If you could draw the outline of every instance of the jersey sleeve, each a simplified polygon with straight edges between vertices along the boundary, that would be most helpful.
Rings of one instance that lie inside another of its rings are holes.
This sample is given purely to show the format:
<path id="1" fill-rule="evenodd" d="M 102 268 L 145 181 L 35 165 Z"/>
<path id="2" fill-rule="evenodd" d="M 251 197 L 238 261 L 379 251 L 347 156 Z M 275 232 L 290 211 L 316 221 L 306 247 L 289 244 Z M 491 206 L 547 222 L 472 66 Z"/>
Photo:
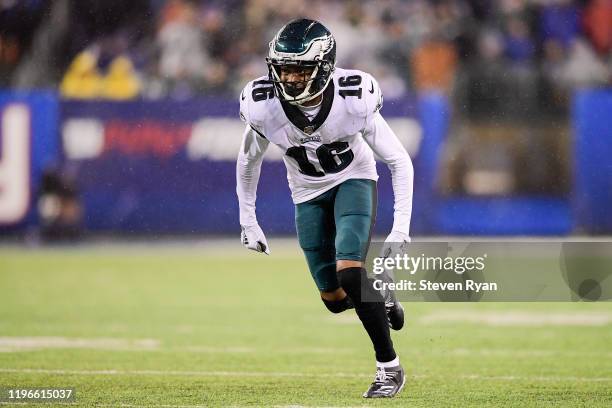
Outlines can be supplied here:
<path id="1" fill-rule="evenodd" d="M 240 119 L 244 122 L 261 137 L 265 138 L 263 130 L 263 121 L 257 117 L 259 117 L 258 112 L 252 97 L 254 82 L 256 81 L 250 81 L 242 91 L 239 98 L 240 106 Z"/>
<path id="2" fill-rule="evenodd" d="M 364 73 L 364 84 L 363 82 L 364 89 L 363 93 L 364 95 L 365 113 L 366 127 L 372 122 L 383 105 L 383 96 L 379 85 L 375 78 L 371 74 Z"/>
<path id="3" fill-rule="evenodd" d="M 249 101 L 246 96 L 249 94 L 251 86 L 252 86 L 250 81 L 243 89 L 239 97 L 240 109 L 239 113 L 240 119 L 248 125 L 250 120 L 249 109 Z"/>
<path id="4" fill-rule="evenodd" d="M 269 143 L 266 139 L 259 136 L 251 127 L 247 125 L 244 132 L 240 150 L 238 154 L 236 168 L 236 191 L 239 203 L 239 213 L 240 223 L 243 227 L 257 224 L 256 211 L 256 199 L 257 187 L 260 175 L 260 170 L 264 155 Z"/>
<path id="5" fill-rule="evenodd" d="M 385 120 L 378 111 L 373 113 L 372 118 L 364 130 L 363 137 L 366 142 L 377 156 L 385 162 L 389 168 L 391 173 L 394 196 L 394 221 L 392 230 L 401 232 L 409 236 L 412 206 L 414 169 L 410 158 L 403 146 Z"/>
<path id="6" fill-rule="evenodd" d="M 346 87 L 353 92 L 359 92 L 344 98 L 348 113 L 360 122 L 362 132 L 371 123 L 377 112 L 381 109 L 383 102 L 383 98 L 381 90 L 377 81 L 372 75 L 366 72 L 355 70 L 346 70 L 338 74 L 343 76 L 338 79 L 338 84 L 341 90 L 339 92 L 340 96 L 343 96 L 342 92 Z M 353 78 L 358 76 L 360 79 L 359 85 L 352 87 L 350 85 L 343 86 L 342 81 L 346 78 Z"/>
<path id="7" fill-rule="evenodd" d="M 257 225 L 256 210 L 256 196 L 261 166 L 265 152 L 268 147 L 269 143 L 263 132 L 263 120 L 258 118 L 261 114 L 254 105 L 253 96 L 253 83 L 256 81 L 251 81 L 245 87 L 240 95 L 240 119 L 246 123 L 240 150 L 238 154 L 236 166 L 236 192 L 238 197 L 239 205 L 240 224 L 244 226 Z"/>

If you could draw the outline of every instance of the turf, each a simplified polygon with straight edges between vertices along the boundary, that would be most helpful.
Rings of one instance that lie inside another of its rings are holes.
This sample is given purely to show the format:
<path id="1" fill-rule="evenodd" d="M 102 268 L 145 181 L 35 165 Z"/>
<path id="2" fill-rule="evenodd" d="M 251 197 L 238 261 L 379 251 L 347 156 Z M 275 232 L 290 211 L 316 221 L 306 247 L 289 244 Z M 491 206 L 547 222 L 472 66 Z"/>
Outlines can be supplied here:
<path id="1" fill-rule="evenodd" d="M 265 256 L 245 251 L 238 245 L 165 245 L 148 246 L 91 246 L 40 250 L 15 248 L 0 249 L 0 386 L 39 387 L 75 387 L 77 395 L 76 406 L 92 407 L 295 406 L 612 406 L 612 303 L 489 303 L 471 304 L 407 303 L 407 328 L 393 335 L 396 347 L 410 378 L 404 392 L 394 400 L 372 401 L 360 397 L 374 375 L 372 348 L 352 312 L 331 316 L 322 305 L 299 252 L 293 244 Z M 578 323 L 561 319 L 552 324 L 533 323 L 529 318 L 552 316 L 578 317 Z M 523 316 L 511 324 L 499 325 L 494 316 Z M 27 348 L 22 338 L 38 340 L 38 345 Z M 483 323 L 477 317 L 493 316 L 493 322 Z"/>

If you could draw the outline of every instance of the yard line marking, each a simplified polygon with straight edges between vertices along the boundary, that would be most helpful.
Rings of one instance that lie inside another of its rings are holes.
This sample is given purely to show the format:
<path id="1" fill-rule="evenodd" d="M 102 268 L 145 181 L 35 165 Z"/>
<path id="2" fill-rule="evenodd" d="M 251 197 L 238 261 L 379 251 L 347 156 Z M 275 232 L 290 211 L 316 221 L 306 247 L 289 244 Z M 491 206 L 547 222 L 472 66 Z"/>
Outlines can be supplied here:
<path id="1" fill-rule="evenodd" d="M 154 350 L 159 348 L 160 342 L 154 339 L 134 339 L 112 338 L 79 338 L 57 337 L 46 337 L 0 337 L 0 352 L 31 351 L 46 349 L 87 349 L 110 350 Z"/>
<path id="2" fill-rule="evenodd" d="M 563 377 L 557 376 L 482 376 L 477 374 L 475 375 L 462 375 L 461 379 L 478 380 L 491 380 L 514 381 L 545 381 L 543 382 L 558 381 L 583 382 L 612 382 L 612 377 L 587 377 L 567 376 Z"/>
<path id="3" fill-rule="evenodd" d="M 10 402 L 2 401 L 4 402 L 0 402 L 0 405 L 21 405 L 26 406 L 34 404 L 50 404 L 47 402 L 40 402 L 36 403 L 28 402 Z M 56 405 L 63 406 L 75 406 L 79 404 L 80 403 L 74 402 L 65 402 L 56 401 L 52 402 Z"/>
<path id="4" fill-rule="evenodd" d="M 428 314 L 419 319 L 419 323 L 428 325 L 442 322 L 447 323 L 474 323 L 483 324 L 496 327 L 503 326 L 513 327 L 552 326 L 604 326 L 612 324 L 612 314 L 606 313 L 557 313 L 516 311 L 514 312 L 443 312 Z"/>
<path id="5" fill-rule="evenodd" d="M 0 337 L 0 353 L 24 352 L 51 349 L 84 349 L 118 351 L 153 352 L 208 353 L 260 353 L 268 351 L 276 353 L 299 354 L 346 354 L 352 351 L 343 348 L 321 347 L 299 347 L 270 349 L 239 346 L 220 346 L 194 345 L 161 347 L 161 341 L 153 339 L 93 338 L 42 337 Z"/>
<path id="6" fill-rule="evenodd" d="M 154 351 L 167 352 L 217 353 L 254 353 L 271 352 L 276 353 L 299 354 L 311 353 L 314 354 L 346 354 L 353 351 L 344 348 L 322 347 L 303 347 L 281 348 L 276 348 L 272 349 L 235 346 L 220 347 L 210 346 L 203 346 L 194 345 L 190 346 L 181 346 L 162 348 Z"/>
<path id="7" fill-rule="evenodd" d="M 203 346 L 185 346 L 183 347 L 171 347 L 157 350 L 163 352 L 176 352 L 199 353 L 254 353 L 258 351 L 254 348 L 250 347 L 230 346 L 225 347 Z"/>
<path id="8" fill-rule="evenodd" d="M 164 404 L 159 405 L 155 405 L 155 407 L 166 408 L 205 408 L 209 406 L 204 405 L 178 405 Z M 152 405 L 140 405 L 124 404 L 120 404 L 119 407 L 124 408 L 148 408 Z M 105 404 L 98 404 L 97 407 L 111 407 L 115 408 L 117 405 Z"/>
<path id="9" fill-rule="evenodd" d="M 339 377 L 348 378 L 370 378 L 372 375 L 364 374 L 336 373 L 310 373 L 288 372 L 278 372 L 232 371 L 183 371 L 171 370 L 167 371 L 157 370 L 74 370 L 48 369 L 32 369 L 0 368 L 0 373 L 6 373 L 72 375 L 119 375 L 152 376 L 190 376 L 213 377 L 276 377 L 281 378 L 285 377 L 326 378 L 335 378 Z M 501 376 L 487 376 L 475 374 L 457 375 L 457 378 L 472 380 L 483 380 L 524 381 L 547 381 L 612 382 L 612 377 L 589 377 L 567 376 Z M 421 374 L 413 374 L 409 377 L 415 379 L 443 377 L 442 376 Z"/>
<path id="10" fill-rule="evenodd" d="M 96 404 L 95 407 L 130 408 L 148 408 L 152 407 L 167 408 L 204 408 L 209 407 L 206 405 L 173 405 L 169 404 L 153 405 L 145 405 L 123 404 L 117 405 L 109 404 Z M 365 405 L 355 406 L 356 407 L 350 406 L 339 407 L 333 406 L 307 406 L 297 405 L 291 404 L 293 405 L 275 405 L 271 407 L 276 408 L 341 408 L 369 408 Z M 237 408 L 244 407 L 252 407 L 252 405 L 229 405 L 229 407 Z"/>
<path id="11" fill-rule="evenodd" d="M 450 349 L 442 352 L 446 355 L 463 356 L 477 356 L 508 357 L 587 357 L 610 358 L 612 357 L 612 352 L 603 351 L 599 352 L 595 351 L 575 351 L 553 350 L 540 350 L 536 349 L 528 350 L 498 349 L 473 349 L 459 348 L 457 349 Z M 423 350 L 419 350 L 417 354 L 423 354 Z"/>
<path id="12" fill-rule="evenodd" d="M 169 353 L 252 354 L 278 353 L 295 354 L 351 354 L 358 353 L 360 349 L 327 347 L 293 347 L 273 349 L 238 346 L 224 346 L 192 345 L 162 347 L 160 341 L 155 339 L 92 338 L 45 337 L 30 337 L 0 337 L 0 352 L 21 352 L 36 351 L 46 349 L 88 349 L 108 351 L 123 351 Z M 599 352 L 593 351 L 530 350 L 494 349 L 477 349 L 458 348 L 445 350 L 445 355 L 456 356 L 511 357 L 587 357 L 612 358 L 612 352 L 604 351 Z M 426 350 L 416 349 L 403 350 L 403 354 L 413 354 L 420 355 L 427 352 Z"/>
<path id="13" fill-rule="evenodd" d="M 199 376 L 208 377 L 212 376 L 227 377 L 237 377 L 241 376 L 254 377 L 323 377 L 327 378 L 340 377 L 356 378 L 371 377 L 371 375 L 359 374 L 337 373 L 323 373 L 319 374 L 315 373 L 281 372 L 243 372 L 237 371 L 233 372 L 225 371 L 181 371 L 171 370 L 167 371 L 159 370 L 71 370 L 45 369 L 22 369 L 0 368 L 0 372 L 9 373 L 23 373 L 46 374 L 71 375 L 146 375 L 156 376 L 159 375 L 184 376 Z"/>

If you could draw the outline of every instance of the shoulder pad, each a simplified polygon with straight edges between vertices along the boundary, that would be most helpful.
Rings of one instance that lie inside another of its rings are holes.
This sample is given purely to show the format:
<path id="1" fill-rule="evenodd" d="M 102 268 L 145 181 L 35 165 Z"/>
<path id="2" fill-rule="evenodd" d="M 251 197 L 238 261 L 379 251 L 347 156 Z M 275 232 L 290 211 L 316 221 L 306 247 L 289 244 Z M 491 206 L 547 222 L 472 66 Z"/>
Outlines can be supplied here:
<path id="1" fill-rule="evenodd" d="M 268 80 L 267 76 L 262 76 L 248 83 L 242 91 L 240 95 L 240 118 L 256 130 L 261 133 L 263 126 L 263 120 L 269 104 L 275 97 L 272 83 Z"/>
<path id="2" fill-rule="evenodd" d="M 347 96 L 343 98 L 347 107 L 348 111 L 352 114 L 362 118 L 366 118 L 378 112 L 382 105 L 383 97 L 378 83 L 373 76 L 365 72 L 357 70 L 338 70 L 337 75 L 337 86 L 340 97 L 342 97 L 342 90 L 356 92 L 356 96 Z"/>

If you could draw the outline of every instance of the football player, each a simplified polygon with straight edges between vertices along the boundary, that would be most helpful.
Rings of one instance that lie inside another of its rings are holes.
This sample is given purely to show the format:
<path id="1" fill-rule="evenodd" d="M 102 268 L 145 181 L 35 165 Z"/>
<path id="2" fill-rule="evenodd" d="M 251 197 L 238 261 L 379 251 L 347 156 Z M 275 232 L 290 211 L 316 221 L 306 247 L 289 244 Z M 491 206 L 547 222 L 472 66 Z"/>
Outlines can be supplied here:
<path id="1" fill-rule="evenodd" d="M 299 243 L 325 306 L 334 314 L 354 308 L 373 344 L 377 369 L 375 380 L 364 394 L 366 398 L 394 397 L 405 385 L 405 375 L 392 343 L 389 327 L 398 330 L 404 325 L 403 309 L 390 290 L 384 295 L 374 289 L 363 267 L 376 214 L 376 182 L 378 177 L 375 164 L 375 154 L 387 164 L 391 171 L 395 202 L 393 228 L 386 241 L 389 250 L 408 242 L 412 203 L 413 169 L 411 161 L 404 148 L 379 112 L 383 102 L 381 91 L 375 79 L 366 72 L 335 68 L 336 42 L 330 31 L 319 22 L 307 19 L 299 19 L 290 22 L 281 29 L 270 43 L 266 60 L 269 73 L 247 84 L 240 96 L 240 115 L 246 126 L 237 162 L 237 193 L 239 201 L 242 243 L 249 249 L 269 254 L 270 248 L 256 217 L 256 193 L 263 156 L 270 143 L 282 149 L 295 210 L 295 220 Z"/>

